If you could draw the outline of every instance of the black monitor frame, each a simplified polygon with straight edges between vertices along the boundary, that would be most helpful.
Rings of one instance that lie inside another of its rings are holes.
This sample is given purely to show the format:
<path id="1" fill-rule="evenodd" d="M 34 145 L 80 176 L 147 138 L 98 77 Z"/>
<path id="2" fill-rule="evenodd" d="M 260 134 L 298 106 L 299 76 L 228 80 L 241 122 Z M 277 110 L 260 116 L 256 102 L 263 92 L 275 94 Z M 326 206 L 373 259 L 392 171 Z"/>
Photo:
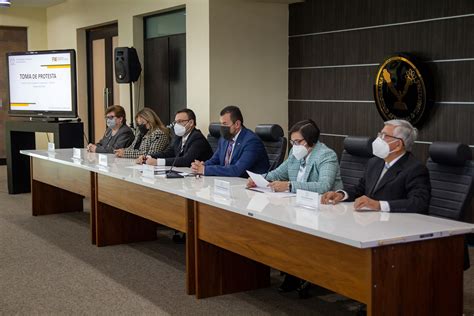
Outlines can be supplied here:
<path id="1" fill-rule="evenodd" d="M 37 51 L 15 52 L 6 53 L 7 81 L 8 90 L 7 88 L 8 104 L 8 112 L 10 116 L 14 116 L 36 118 L 42 118 L 46 119 L 53 118 L 77 118 L 77 90 L 76 53 L 74 49 L 65 49 L 63 50 L 51 50 Z M 10 94 L 10 83 L 9 60 L 9 56 L 33 55 L 46 54 L 55 54 L 58 53 L 70 53 L 71 69 L 71 97 L 72 107 L 70 111 L 20 111 L 11 109 Z"/>

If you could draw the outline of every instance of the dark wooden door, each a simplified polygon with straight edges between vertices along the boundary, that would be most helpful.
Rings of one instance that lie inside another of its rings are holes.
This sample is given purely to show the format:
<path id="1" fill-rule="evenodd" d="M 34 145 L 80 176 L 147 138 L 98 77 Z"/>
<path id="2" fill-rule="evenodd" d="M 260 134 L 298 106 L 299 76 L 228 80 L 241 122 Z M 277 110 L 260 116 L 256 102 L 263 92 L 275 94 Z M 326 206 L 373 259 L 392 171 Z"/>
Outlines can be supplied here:
<path id="1" fill-rule="evenodd" d="M 178 110 L 186 107 L 186 34 L 173 35 L 148 39 L 145 40 L 144 65 L 144 78 L 145 106 L 152 108 L 159 116 L 163 123 L 168 124 L 174 120 L 174 113 Z"/>
<path id="2" fill-rule="evenodd" d="M 6 59 L 5 54 L 9 52 L 27 51 L 27 29 L 24 27 L 8 27 L 0 26 L 0 165 L 6 164 L 5 137 L 4 133 L 5 129 L 5 122 L 11 119 L 8 115 L 8 105 L 9 101 L 8 96 L 8 88 L 7 83 L 8 75 L 6 69 Z"/>

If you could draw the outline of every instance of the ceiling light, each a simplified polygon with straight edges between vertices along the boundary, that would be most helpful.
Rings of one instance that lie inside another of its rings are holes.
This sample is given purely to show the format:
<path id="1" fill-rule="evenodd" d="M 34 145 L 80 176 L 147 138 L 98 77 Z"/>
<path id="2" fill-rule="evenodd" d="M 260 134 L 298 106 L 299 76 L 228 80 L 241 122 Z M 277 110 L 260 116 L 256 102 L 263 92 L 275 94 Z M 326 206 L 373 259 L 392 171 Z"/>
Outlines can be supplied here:
<path id="1" fill-rule="evenodd" d="M 0 0 L 0 8 L 3 7 L 10 7 L 11 5 L 11 1 L 9 0 Z"/>

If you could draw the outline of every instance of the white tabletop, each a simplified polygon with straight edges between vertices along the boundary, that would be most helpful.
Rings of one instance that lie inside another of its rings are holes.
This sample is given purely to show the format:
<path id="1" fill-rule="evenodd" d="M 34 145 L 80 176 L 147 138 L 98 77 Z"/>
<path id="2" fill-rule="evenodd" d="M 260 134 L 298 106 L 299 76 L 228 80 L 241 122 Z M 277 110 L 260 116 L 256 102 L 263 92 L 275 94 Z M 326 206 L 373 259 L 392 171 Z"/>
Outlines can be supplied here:
<path id="1" fill-rule="evenodd" d="M 180 179 L 167 179 L 158 175 L 153 178 L 144 178 L 140 170 L 128 168 L 135 165 L 134 159 L 117 158 L 111 154 L 107 155 L 108 159 L 107 167 L 99 166 L 99 155 L 82 150 L 82 160 L 73 159 L 73 149 L 58 149 L 53 152 L 49 152 L 45 150 L 21 150 L 22 154 L 80 168 L 177 195 L 246 216 L 352 246 L 359 248 L 367 248 L 426 239 L 430 239 L 474 232 L 474 225 L 466 223 L 417 214 L 384 213 L 378 212 L 355 212 L 352 203 L 341 203 L 335 206 L 329 205 L 322 205 L 317 209 L 309 209 L 297 206 L 295 197 L 278 197 L 274 194 L 260 193 L 245 189 L 246 180 L 239 178 L 213 177 L 188 177 Z M 230 195 L 218 194 L 214 192 L 214 179 L 226 180 L 231 185 Z M 189 168 L 175 168 L 182 171 L 189 171 Z"/>

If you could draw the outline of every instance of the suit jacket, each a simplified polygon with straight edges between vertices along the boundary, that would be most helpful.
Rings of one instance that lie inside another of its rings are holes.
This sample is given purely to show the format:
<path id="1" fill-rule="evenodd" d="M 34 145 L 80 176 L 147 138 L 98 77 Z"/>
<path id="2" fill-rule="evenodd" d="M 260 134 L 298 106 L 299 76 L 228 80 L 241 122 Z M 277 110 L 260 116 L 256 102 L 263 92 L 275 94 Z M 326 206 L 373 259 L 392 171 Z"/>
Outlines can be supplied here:
<path id="1" fill-rule="evenodd" d="M 197 160 L 204 161 L 210 158 L 213 154 L 212 150 L 207 140 L 200 130 L 194 128 L 189 135 L 182 149 L 182 137 L 175 136 L 170 146 L 164 151 L 151 154 L 152 158 L 164 158 L 167 166 L 173 165 L 179 167 L 190 167 L 191 163 L 196 159 Z"/>
<path id="2" fill-rule="evenodd" d="M 112 135 L 112 130 L 109 128 L 107 128 L 103 137 L 96 145 L 96 153 L 113 153 L 114 149 L 126 148 L 132 143 L 134 139 L 134 135 L 132 130 L 124 123 L 119 129 L 115 135 Z"/>
<path id="3" fill-rule="evenodd" d="M 429 205 L 430 195 L 431 190 L 428 169 L 410 153 L 407 153 L 392 166 L 387 170 L 376 189 L 375 186 L 379 178 L 385 163 L 384 160 L 377 157 L 372 158 L 368 161 L 364 175 L 360 180 L 353 192 L 347 192 L 349 196 L 349 200 L 353 200 L 358 197 L 364 195 L 376 200 L 389 202 L 391 212 L 427 213 Z"/>
<path id="4" fill-rule="evenodd" d="M 287 181 L 291 181 L 292 188 L 292 192 L 296 192 L 297 189 L 301 189 L 316 192 L 322 194 L 329 191 L 334 191 L 342 189 L 343 185 L 340 174 L 338 159 L 336 153 L 321 142 L 317 142 L 310 154 L 306 159 L 306 165 L 304 175 L 301 182 L 297 181 L 297 177 L 303 160 L 297 160 L 292 154 L 291 149 L 288 159 L 283 162 L 278 168 L 270 172 L 266 177 L 267 180 L 272 181 L 278 180 Z"/>
<path id="5" fill-rule="evenodd" d="M 269 167 L 269 160 L 264 146 L 261 140 L 250 130 L 244 127 L 242 127 L 241 131 L 235 143 L 232 155 L 231 160 L 228 166 L 224 166 L 226 152 L 229 142 L 222 137 L 219 138 L 217 149 L 213 156 L 205 162 L 205 176 L 247 177 L 246 170 L 261 174 L 267 172 Z"/>
<path id="6" fill-rule="evenodd" d="M 124 154 L 124 158 L 137 158 L 141 155 L 148 155 L 148 154 L 165 150 L 169 144 L 170 139 L 168 134 L 158 128 L 153 131 L 148 131 L 143 137 L 138 129 L 136 133 L 135 139 L 130 146 L 125 149 Z"/>

